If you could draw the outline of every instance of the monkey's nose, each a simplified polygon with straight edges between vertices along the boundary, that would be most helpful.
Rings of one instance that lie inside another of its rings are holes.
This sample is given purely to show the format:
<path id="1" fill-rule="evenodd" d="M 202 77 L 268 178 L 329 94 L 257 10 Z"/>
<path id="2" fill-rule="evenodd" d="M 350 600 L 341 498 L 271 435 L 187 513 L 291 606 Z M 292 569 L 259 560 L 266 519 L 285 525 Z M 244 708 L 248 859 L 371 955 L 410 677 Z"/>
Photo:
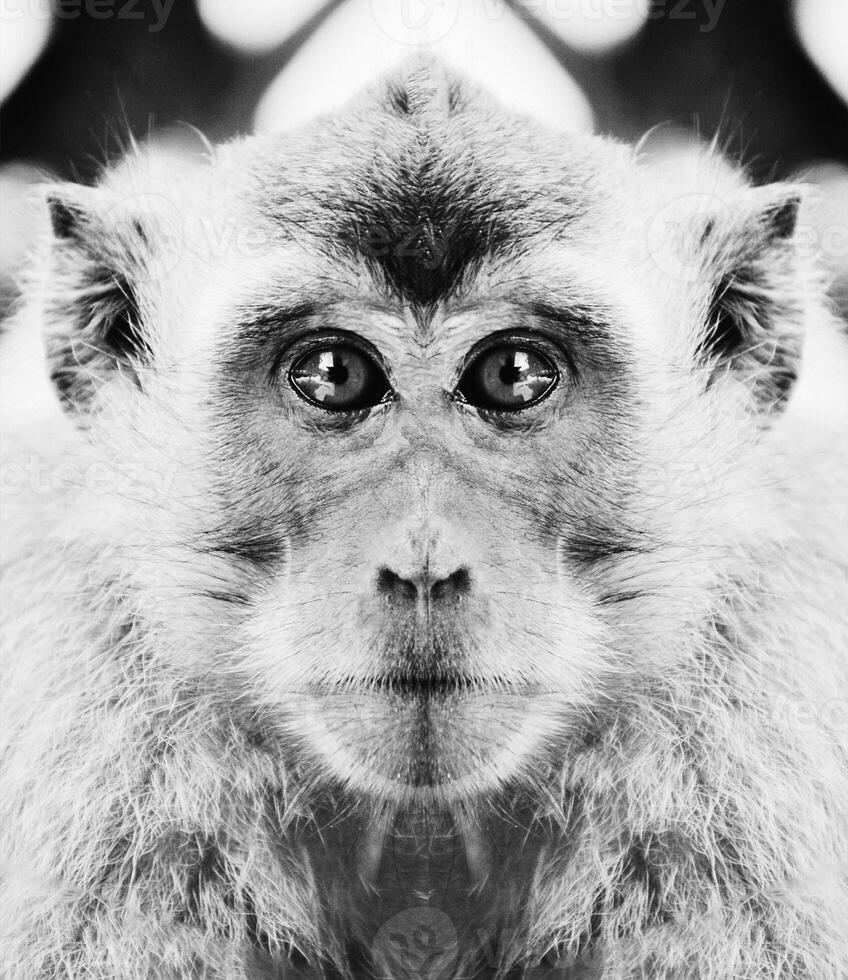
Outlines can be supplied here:
<path id="1" fill-rule="evenodd" d="M 378 569 L 376 586 L 378 593 L 393 601 L 407 605 L 442 606 L 450 604 L 470 592 L 471 586 L 471 575 L 467 567 L 461 565 L 449 574 L 441 576 L 433 575 L 428 567 L 423 568 L 420 573 L 404 577 L 385 565 Z"/>

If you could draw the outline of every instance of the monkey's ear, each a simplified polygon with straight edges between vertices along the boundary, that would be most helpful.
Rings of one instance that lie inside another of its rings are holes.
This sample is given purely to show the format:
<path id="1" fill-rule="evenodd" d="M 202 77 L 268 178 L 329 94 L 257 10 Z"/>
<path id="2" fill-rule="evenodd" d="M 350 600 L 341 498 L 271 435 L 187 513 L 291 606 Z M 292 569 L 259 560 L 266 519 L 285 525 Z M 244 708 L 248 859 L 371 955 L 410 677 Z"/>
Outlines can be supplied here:
<path id="1" fill-rule="evenodd" d="M 755 409 L 762 414 L 781 410 L 787 401 L 798 373 L 808 291 L 807 276 L 795 235 L 802 190 L 785 184 L 745 190 L 740 206 L 732 206 L 719 220 L 707 222 L 701 241 L 708 254 L 712 286 L 704 329 L 697 343 L 697 357 L 708 370 L 709 386 L 732 378 L 747 385 Z"/>
<path id="2" fill-rule="evenodd" d="M 141 253 L 146 250 L 146 237 L 140 221 L 128 220 L 124 209 L 116 205 L 104 189 L 67 185 L 48 187 L 45 198 L 50 221 L 50 234 L 45 301 L 46 344 L 51 376 L 64 406 L 75 413 L 91 410 L 102 383 L 117 375 L 139 385 L 139 366 L 150 359 L 150 349 L 144 334 L 136 288 Z"/>

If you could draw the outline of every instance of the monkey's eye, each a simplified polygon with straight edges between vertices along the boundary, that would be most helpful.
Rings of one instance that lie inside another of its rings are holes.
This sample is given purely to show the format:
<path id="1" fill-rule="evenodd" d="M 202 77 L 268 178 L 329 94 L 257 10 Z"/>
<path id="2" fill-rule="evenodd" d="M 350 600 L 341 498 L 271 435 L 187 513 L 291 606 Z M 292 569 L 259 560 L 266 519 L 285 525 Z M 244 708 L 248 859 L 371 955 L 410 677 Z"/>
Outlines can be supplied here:
<path id="1" fill-rule="evenodd" d="M 313 349 L 297 359 L 289 370 L 289 383 L 296 393 L 308 402 L 334 412 L 348 412 L 372 407 L 387 399 L 392 390 L 383 371 L 374 359 L 352 345 L 337 343 Z"/>
<path id="2" fill-rule="evenodd" d="M 532 348 L 510 344 L 502 344 L 487 349 L 473 360 L 463 373 L 456 390 L 463 400 L 474 407 L 503 412 L 516 411 L 534 404 L 543 399 L 556 385 L 559 375 L 555 364 L 547 357 Z"/>

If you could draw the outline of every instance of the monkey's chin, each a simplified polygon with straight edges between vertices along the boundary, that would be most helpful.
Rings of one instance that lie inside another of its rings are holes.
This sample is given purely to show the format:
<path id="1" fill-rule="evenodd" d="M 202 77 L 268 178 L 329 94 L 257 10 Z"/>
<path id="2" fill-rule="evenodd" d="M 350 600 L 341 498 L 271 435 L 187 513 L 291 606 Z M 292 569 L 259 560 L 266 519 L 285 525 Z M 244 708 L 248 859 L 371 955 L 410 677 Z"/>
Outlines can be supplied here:
<path id="1" fill-rule="evenodd" d="M 356 793 L 393 804 L 456 803 L 490 792 L 519 775 L 535 758 L 555 724 L 533 695 L 483 691 L 455 693 L 424 692 L 404 695 L 350 691 L 312 699 L 307 737 L 322 769 Z"/>

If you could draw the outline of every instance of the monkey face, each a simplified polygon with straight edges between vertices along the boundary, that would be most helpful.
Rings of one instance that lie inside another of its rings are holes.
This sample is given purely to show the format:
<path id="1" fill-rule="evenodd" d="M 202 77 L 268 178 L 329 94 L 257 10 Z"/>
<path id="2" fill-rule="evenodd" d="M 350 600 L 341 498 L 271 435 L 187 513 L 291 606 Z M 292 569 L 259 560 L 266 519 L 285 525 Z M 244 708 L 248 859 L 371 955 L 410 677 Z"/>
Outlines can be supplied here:
<path id="1" fill-rule="evenodd" d="M 236 386 L 244 367 L 230 363 L 220 428 L 240 419 L 243 428 L 213 453 L 245 467 L 231 485 L 251 487 L 252 504 L 233 539 L 256 542 L 267 579 L 255 599 L 242 656 L 293 715 L 293 725 L 338 775 L 384 793 L 463 792 L 502 781 L 567 722 L 567 711 L 588 703 L 604 669 L 605 628 L 574 568 L 602 557 L 595 550 L 627 548 L 620 529 L 604 531 L 585 471 L 604 468 L 603 454 L 586 455 L 593 440 L 611 446 L 610 420 L 588 403 L 588 393 L 599 382 L 579 335 L 595 328 L 535 303 L 493 297 L 489 282 L 480 294 L 434 312 L 425 325 L 404 307 L 345 300 L 321 304 L 299 303 L 275 325 L 269 379 Z M 234 513 L 246 503 L 233 494 Z"/>
<path id="2" fill-rule="evenodd" d="M 673 408 L 662 396 L 648 398 L 650 371 L 639 369 L 654 353 L 627 337 L 638 311 L 610 289 L 602 293 L 561 248 L 479 265 L 454 295 L 428 307 L 388 291 L 374 269 L 286 251 L 254 267 L 242 296 L 218 315 L 219 340 L 212 360 L 203 437 L 222 505 L 203 533 L 207 548 L 247 575 L 235 651 L 223 653 L 229 669 L 245 679 L 267 725 L 280 727 L 311 770 L 341 780 L 357 792 L 398 800 L 472 798 L 546 767 L 552 756 L 593 736 L 614 692 L 671 657 L 673 631 L 683 622 L 671 602 L 682 564 L 666 557 L 691 530 L 692 520 L 666 482 L 680 480 L 693 489 L 692 453 L 670 468 L 660 430 Z M 704 573 L 696 564 L 691 573 L 693 588 Z"/>
<path id="3" fill-rule="evenodd" d="M 524 777 L 592 739 L 655 677 L 676 667 L 678 637 L 706 618 L 721 586 L 720 562 L 703 562 L 758 528 L 752 462 L 761 421 L 783 403 L 793 375 L 792 294 L 785 268 L 796 199 L 757 196 L 717 169 L 705 214 L 693 212 L 687 189 L 645 173 L 628 152 L 599 140 L 552 135 L 497 110 L 453 81 L 436 84 L 426 71 L 407 80 L 404 99 L 392 87 L 295 137 L 250 139 L 230 148 L 172 191 L 177 175 L 160 176 L 151 214 L 121 220 L 99 201 L 53 202 L 59 276 L 75 278 L 74 307 L 59 309 L 65 332 L 53 349 L 54 380 L 76 412 L 86 403 L 90 442 L 169 476 L 168 494 L 122 499 L 118 571 L 143 628 L 156 632 L 199 684 L 221 691 L 242 722 L 295 753 L 302 770 L 381 798 L 467 798 Z M 179 213 L 180 246 L 164 271 L 162 202 L 168 195 Z M 119 191 L 140 182 L 132 170 Z"/>

